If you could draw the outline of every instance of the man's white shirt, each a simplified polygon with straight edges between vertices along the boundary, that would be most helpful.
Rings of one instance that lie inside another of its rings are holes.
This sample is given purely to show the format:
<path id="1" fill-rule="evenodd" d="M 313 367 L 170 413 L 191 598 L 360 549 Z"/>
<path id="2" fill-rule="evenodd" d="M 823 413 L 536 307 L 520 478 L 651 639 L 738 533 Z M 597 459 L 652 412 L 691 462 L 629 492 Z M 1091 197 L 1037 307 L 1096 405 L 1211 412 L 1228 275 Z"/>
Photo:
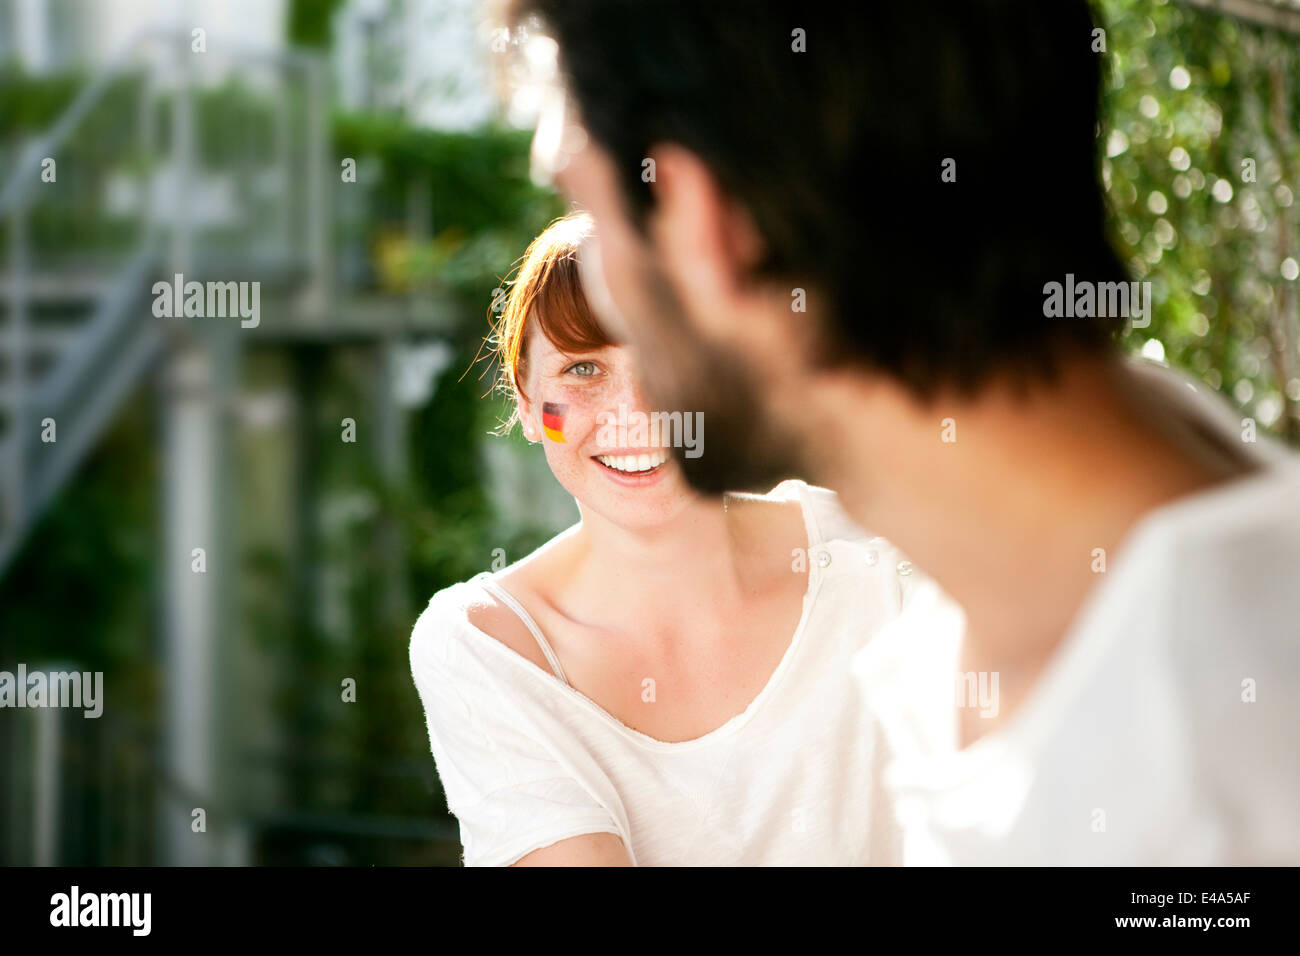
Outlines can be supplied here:
<path id="1" fill-rule="evenodd" d="M 958 675 L 964 613 L 934 583 L 919 577 L 900 616 L 859 654 L 854 670 L 891 752 L 884 778 L 904 839 L 906 865 L 1165 865 L 1300 864 L 1300 457 L 1265 437 L 1244 443 L 1241 416 L 1181 372 L 1135 362 L 1133 374 L 1195 427 L 1237 443 L 1260 464 L 1259 471 L 1148 512 L 1107 564 L 1028 698 L 992 732 L 958 750 L 958 703 L 990 711 L 997 706 L 990 675 Z"/>

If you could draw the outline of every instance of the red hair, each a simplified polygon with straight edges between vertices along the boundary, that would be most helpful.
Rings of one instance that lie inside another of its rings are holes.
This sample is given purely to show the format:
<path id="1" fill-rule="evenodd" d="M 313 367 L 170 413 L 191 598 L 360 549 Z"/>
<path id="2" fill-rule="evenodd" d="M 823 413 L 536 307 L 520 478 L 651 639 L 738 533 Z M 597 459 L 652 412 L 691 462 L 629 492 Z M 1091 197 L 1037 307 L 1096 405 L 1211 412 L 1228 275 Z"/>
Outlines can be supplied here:
<path id="1" fill-rule="evenodd" d="M 510 291 L 500 319 L 494 323 L 487 341 L 490 352 L 496 356 L 499 369 L 497 387 L 514 399 L 516 392 L 524 398 L 529 398 L 521 384 L 527 373 L 527 341 L 531 322 L 536 322 L 540 330 L 560 352 L 576 354 L 612 344 L 592 314 L 580 281 L 576 256 L 583 242 L 595 227 L 590 215 L 584 212 L 575 212 L 555 220 L 529 244 L 513 280 L 509 281 Z M 518 420 L 517 403 L 498 431 L 506 434 Z"/>

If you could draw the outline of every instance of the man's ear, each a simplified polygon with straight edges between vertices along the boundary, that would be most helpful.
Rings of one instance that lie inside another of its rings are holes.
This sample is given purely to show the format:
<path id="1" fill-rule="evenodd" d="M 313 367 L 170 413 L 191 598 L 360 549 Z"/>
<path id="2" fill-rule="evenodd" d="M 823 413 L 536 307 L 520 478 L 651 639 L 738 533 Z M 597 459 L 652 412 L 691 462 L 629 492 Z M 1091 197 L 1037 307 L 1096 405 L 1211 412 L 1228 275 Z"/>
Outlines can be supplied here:
<path id="1" fill-rule="evenodd" d="M 729 199 L 705 162 L 698 155 L 681 146 L 667 142 L 650 150 L 655 162 L 654 203 L 650 229 L 666 267 L 691 298 L 713 301 L 715 308 L 746 289 L 746 276 L 761 258 L 763 243 L 747 211 Z"/>
<path id="2" fill-rule="evenodd" d="M 751 280 L 753 272 L 764 254 L 764 241 L 747 210 L 727 196 L 709 167 L 698 155 L 675 143 L 659 144 L 650 151 L 655 160 L 654 205 L 649 221 L 649 232 L 664 271 L 700 333 L 718 342 L 742 340 L 777 355 L 790 347 L 789 296 Z"/>

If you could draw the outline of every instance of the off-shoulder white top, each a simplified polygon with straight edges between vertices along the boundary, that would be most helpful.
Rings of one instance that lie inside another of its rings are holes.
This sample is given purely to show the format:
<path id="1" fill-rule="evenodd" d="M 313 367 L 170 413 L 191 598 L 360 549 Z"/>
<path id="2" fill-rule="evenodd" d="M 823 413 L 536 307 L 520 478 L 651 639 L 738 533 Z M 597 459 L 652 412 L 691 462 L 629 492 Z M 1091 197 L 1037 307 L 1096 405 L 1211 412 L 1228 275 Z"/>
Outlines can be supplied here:
<path id="1" fill-rule="evenodd" d="M 764 687 L 745 710 L 711 732 L 684 742 L 663 742 L 630 728 L 568 684 L 543 635 L 518 603 L 506 599 L 534 633 L 553 667 L 549 673 L 469 623 L 465 609 L 487 591 L 502 600 L 509 597 L 488 571 L 436 593 L 415 624 L 409 647 L 413 677 L 424 706 L 431 748 L 451 812 L 459 821 L 466 865 L 509 865 L 534 850 L 576 835 L 605 832 L 619 835 L 636 865 L 827 865 L 892 864 L 899 861 L 898 832 L 879 780 L 883 756 L 877 732 L 852 675 L 852 658 L 896 615 L 914 579 L 910 566 L 891 544 L 859 529 L 840 508 L 832 491 L 788 480 L 767 495 L 773 499 L 801 501 L 808 538 L 808 582 L 801 619 L 783 658 Z"/>

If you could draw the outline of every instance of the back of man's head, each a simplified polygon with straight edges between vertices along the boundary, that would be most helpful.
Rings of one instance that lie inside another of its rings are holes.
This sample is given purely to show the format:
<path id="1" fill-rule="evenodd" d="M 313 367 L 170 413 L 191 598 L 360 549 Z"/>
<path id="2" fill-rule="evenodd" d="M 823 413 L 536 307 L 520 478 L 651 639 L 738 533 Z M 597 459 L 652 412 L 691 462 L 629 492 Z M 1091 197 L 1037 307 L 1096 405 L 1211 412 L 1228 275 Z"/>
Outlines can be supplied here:
<path id="1" fill-rule="evenodd" d="M 1095 166 L 1100 44 L 1085 0 L 912 0 L 899 4 L 691 0 L 516 0 L 512 20 L 536 13 L 560 46 L 560 62 L 588 133 L 615 163 L 630 216 L 642 228 L 655 200 L 642 165 L 653 143 L 676 142 L 703 158 L 727 194 L 746 208 L 767 246 L 762 275 L 820 289 L 829 305 L 822 337 L 826 361 L 853 361 L 887 372 L 921 395 L 939 386 L 977 387 L 993 372 L 1031 373 L 1046 370 L 1058 348 L 1100 350 L 1110 344 L 1118 319 L 1046 317 L 1044 285 L 1067 279 L 1113 282 L 1128 278 L 1106 239 L 1105 206 Z"/>

